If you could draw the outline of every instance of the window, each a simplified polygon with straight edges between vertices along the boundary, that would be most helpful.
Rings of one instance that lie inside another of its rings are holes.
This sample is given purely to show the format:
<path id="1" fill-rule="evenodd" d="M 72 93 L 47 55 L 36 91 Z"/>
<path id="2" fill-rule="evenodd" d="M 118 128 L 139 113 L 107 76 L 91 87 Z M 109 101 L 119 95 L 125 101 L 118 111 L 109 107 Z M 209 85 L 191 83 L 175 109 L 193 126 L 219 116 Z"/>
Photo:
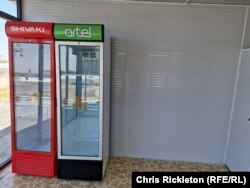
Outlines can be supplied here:
<path id="1" fill-rule="evenodd" d="M 4 27 L 6 21 L 0 18 L 0 45 L 0 57 L 0 120 L 1 118 L 0 125 L 0 167 L 10 160 L 11 154 L 11 148 L 10 129 L 10 103 L 9 82 L 9 73 L 8 52 L 8 42 L 7 37 L 5 33 Z"/>
<path id="2" fill-rule="evenodd" d="M 13 20 L 21 20 L 21 0 L 1 0 L 0 3 L 0 17 L 2 17 L 6 19 Z"/>
<path id="3" fill-rule="evenodd" d="M 0 125 L 0 168 L 4 167 L 11 159 L 11 149 L 10 126 L 10 108 L 9 78 L 9 74 L 8 51 L 8 42 L 7 37 L 5 33 L 5 26 L 6 20 L 21 20 L 21 0 L 1 0 L 0 3 L 0 59 L 0 120 L 1 118 Z"/>

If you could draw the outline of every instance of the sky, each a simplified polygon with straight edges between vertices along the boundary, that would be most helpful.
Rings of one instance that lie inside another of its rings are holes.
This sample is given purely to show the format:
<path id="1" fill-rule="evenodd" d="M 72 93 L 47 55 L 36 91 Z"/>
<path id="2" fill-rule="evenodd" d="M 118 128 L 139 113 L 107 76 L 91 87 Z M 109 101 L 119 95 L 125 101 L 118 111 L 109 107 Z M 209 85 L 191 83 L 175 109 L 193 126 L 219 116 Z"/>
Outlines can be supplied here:
<path id="1" fill-rule="evenodd" d="M 0 19 L 0 60 L 8 60 L 8 41 L 7 37 L 5 33 L 5 22 L 7 21 L 1 18 Z M 0 3 L 0 10 L 3 11 L 7 12 L 13 15 L 15 15 L 16 9 L 16 5 L 13 3 L 9 2 L 9 0 L 1 0 Z M 2 8 L 3 7 L 5 8 Z"/>
<path id="2" fill-rule="evenodd" d="M 7 60 L 8 58 L 8 42 L 5 32 L 4 28 L 5 22 L 6 21 L 0 18 L 0 60 Z"/>

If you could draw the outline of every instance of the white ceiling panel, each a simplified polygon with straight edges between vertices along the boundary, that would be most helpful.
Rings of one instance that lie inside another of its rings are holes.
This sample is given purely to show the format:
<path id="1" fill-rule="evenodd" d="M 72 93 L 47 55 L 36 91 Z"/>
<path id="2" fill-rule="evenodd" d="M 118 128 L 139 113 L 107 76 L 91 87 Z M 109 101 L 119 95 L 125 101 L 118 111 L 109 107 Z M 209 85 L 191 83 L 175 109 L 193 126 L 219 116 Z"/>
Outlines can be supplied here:
<path id="1" fill-rule="evenodd" d="M 192 4 L 210 4 L 227 5 L 250 5 L 250 0 L 125 0 L 128 1 L 133 1 L 150 2 L 171 3 L 175 3 Z"/>

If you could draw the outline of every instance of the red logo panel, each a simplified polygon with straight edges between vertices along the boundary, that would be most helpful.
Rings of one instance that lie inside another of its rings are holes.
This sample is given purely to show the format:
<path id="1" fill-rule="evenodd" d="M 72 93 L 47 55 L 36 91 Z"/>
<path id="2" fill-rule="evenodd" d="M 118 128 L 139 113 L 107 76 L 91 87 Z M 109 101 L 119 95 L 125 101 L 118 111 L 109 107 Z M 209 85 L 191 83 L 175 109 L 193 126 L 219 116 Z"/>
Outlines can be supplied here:
<path id="1" fill-rule="evenodd" d="M 5 30 L 8 37 L 22 38 L 39 39 L 53 39 L 53 23 L 37 22 L 25 22 L 11 21 L 7 21 L 5 26 Z"/>

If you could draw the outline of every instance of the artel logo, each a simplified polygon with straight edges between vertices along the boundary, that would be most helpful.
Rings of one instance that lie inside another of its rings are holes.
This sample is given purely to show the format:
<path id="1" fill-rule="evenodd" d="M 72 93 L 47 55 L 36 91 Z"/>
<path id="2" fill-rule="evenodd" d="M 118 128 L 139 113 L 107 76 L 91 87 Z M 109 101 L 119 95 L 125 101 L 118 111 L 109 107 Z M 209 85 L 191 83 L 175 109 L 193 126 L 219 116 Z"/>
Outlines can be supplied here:
<path id="1" fill-rule="evenodd" d="M 32 27 L 18 26 L 11 26 L 10 29 L 11 31 L 16 32 L 36 32 L 43 33 L 45 32 L 45 28 L 43 27 Z"/>
<path id="2" fill-rule="evenodd" d="M 87 38 L 91 38 L 92 34 L 91 31 L 91 27 L 83 29 L 82 29 L 78 27 L 74 28 L 76 29 L 69 29 L 71 28 L 65 29 L 65 30 L 64 34 L 68 37 L 74 37 Z"/>

